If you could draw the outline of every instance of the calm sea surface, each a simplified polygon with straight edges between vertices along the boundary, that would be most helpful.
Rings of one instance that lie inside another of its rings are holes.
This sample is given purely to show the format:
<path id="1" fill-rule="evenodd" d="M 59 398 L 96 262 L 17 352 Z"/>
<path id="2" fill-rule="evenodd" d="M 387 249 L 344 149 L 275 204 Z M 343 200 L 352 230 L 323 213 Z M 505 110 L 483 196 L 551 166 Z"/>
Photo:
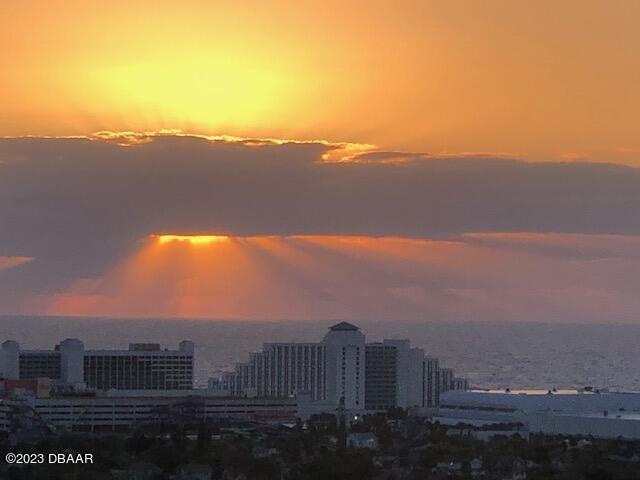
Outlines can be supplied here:
<path id="1" fill-rule="evenodd" d="M 368 322 L 356 322 L 371 341 L 387 338 L 409 338 L 414 346 L 424 348 L 427 353 L 439 357 L 442 364 L 454 368 L 459 375 L 468 377 L 474 387 L 525 387 L 540 388 L 594 386 L 600 388 L 640 390 L 640 325 L 632 325 L 519 323 L 515 324 L 470 322 L 466 323 L 436 323 Z M 196 345 L 196 382 L 203 386 L 209 376 L 232 367 L 237 361 L 244 361 L 250 351 L 259 350 L 263 342 L 282 341 L 319 341 L 329 326 L 336 322 L 306 321 L 269 322 L 146 319 L 142 320 L 23 317 L 0 317 L 0 341 L 15 339 L 25 348 L 50 348 L 64 338 L 75 337 L 84 341 L 87 348 L 126 348 L 129 342 L 159 342 L 165 347 L 175 348 L 181 339 L 192 339 Z"/>

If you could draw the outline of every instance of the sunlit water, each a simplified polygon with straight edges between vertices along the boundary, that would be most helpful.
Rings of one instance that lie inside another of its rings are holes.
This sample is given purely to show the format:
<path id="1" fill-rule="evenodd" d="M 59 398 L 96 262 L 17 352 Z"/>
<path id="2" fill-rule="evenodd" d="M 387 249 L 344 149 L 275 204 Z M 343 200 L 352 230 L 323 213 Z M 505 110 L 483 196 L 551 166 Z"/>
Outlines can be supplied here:
<path id="1" fill-rule="evenodd" d="M 469 378 L 473 386 L 502 388 L 511 387 L 533 387 L 537 388 L 590 386 L 614 389 L 640 390 L 640 325 L 580 325 L 533 323 L 508 324 L 500 323 L 436 323 L 366 322 L 357 322 L 370 341 L 396 337 L 411 339 L 412 345 L 424 348 L 428 353 L 440 358 L 442 364 L 454 368 L 459 375 Z M 159 342 L 165 347 L 175 348 L 181 339 L 193 339 L 196 344 L 196 382 L 204 386 L 208 377 L 220 371 L 230 369 L 236 362 L 244 360 L 249 352 L 259 350 L 263 342 L 284 341 L 315 341 L 321 339 L 328 326 L 336 322 L 304 321 L 273 322 L 166 320 L 134 320 L 10 317 L 0 317 L 0 340 L 15 339 L 25 348 L 49 348 L 66 337 L 76 337 L 84 341 L 87 348 L 126 348 L 129 342 L 146 341 Z"/>

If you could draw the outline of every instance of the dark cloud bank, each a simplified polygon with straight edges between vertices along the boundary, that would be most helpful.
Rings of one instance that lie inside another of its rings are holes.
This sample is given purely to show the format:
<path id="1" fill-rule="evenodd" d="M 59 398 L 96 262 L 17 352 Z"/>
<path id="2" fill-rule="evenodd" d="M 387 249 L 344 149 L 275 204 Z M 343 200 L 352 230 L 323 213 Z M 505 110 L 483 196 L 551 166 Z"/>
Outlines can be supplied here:
<path id="1" fill-rule="evenodd" d="M 529 163 L 516 160 L 484 158 L 430 158 L 397 163 L 322 163 L 321 156 L 331 147 L 318 143 L 250 146 L 240 143 L 207 141 L 201 138 L 164 136 L 147 143 L 127 147 L 96 139 L 0 139 L 0 256 L 28 256 L 37 259 L 8 276 L 0 272 L 0 290 L 23 289 L 45 290 L 64 279 L 101 274 L 107 265 L 134 249 L 138 240 L 152 233 L 219 232 L 234 235 L 291 234 L 351 234 L 383 236 L 441 237 L 468 232 L 563 232 L 593 234 L 640 234 L 640 170 L 612 164 L 567 163 Z"/>

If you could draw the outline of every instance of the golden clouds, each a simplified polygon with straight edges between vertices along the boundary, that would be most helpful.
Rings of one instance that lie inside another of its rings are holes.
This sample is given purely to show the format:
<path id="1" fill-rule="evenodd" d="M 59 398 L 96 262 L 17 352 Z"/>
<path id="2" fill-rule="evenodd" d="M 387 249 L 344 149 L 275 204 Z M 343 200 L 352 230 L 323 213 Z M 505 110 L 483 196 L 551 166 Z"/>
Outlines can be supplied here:
<path id="1" fill-rule="evenodd" d="M 161 235 L 155 235 L 154 238 L 156 238 L 159 244 L 164 244 L 174 242 L 185 242 L 191 245 L 209 245 L 214 243 L 225 242 L 229 240 L 229 237 L 224 235 L 182 235 L 165 234 Z"/>
<path id="2" fill-rule="evenodd" d="M 640 108 L 638 47 L 640 35 L 633 21 L 640 13 L 636 2 L 567 1 L 551 10 L 536 4 L 410 1 L 397 5 L 385 1 L 365 10 L 357 3 L 341 2 L 331 5 L 296 2 L 225 4 L 195 1 L 174 3 L 145 1 L 111 2 L 92 9 L 89 2 L 6 2 L 0 6 L 0 28 L 3 110 L 0 114 L 0 135 L 74 135 L 103 130 L 157 131 L 165 129 L 260 138 L 325 139 L 373 143 L 389 151 L 446 152 L 504 152 L 534 160 L 562 158 L 572 151 L 592 160 L 637 163 L 638 135 L 636 113 Z"/>

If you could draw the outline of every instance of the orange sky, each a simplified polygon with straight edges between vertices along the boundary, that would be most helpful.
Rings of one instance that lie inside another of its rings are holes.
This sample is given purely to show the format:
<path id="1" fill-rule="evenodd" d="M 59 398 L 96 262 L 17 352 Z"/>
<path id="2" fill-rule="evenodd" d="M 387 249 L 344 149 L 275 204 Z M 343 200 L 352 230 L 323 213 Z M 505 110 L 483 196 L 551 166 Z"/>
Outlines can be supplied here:
<path id="1" fill-rule="evenodd" d="M 634 293 L 640 281 L 637 271 L 640 237 L 514 234 L 465 235 L 451 240 L 429 240 L 392 237 L 320 236 L 194 237 L 171 238 L 152 236 L 140 243 L 140 249 L 98 278 L 79 279 L 64 292 L 37 299 L 30 297 L 26 311 L 54 315 L 247 319 L 343 319 L 414 320 L 418 319 L 461 320 L 491 319 L 495 320 L 602 321 L 613 315 L 617 322 L 635 321 L 639 304 Z M 579 257 L 565 258 L 558 254 L 567 248 L 580 251 Z"/>
<path id="2" fill-rule="evenodd" d="M 385 149 L 427 152 L 498 152 L 532 160 L 567 159 L 601 160 L 637 164 L 640 152 L 640 56 L 639 2 L 578 0 L 529 2 L 493 1 L 306 2 L 114 1 L 110 2 L 30 0 L 0 3 L 0 89 L 2 97 L 0 135 L 60 135 L 89 134 L 97 131 L 178 129 L 196 133 L 373 143 Z"/>
<path id="3" fill-rule="evenodd" d="M 636 321 L 640 278 L 640 142 L 640 2 L 592 0 L 534 1 L 489 0 L 305 1 L 115 1 L 9 0 L 0 2 L 0 224 L 0 314 L 33 314 L 255 318 L 358 318 L 554 320 L 563 321 Z M 193 232 L 210 237 L 188 239 Z"/>

